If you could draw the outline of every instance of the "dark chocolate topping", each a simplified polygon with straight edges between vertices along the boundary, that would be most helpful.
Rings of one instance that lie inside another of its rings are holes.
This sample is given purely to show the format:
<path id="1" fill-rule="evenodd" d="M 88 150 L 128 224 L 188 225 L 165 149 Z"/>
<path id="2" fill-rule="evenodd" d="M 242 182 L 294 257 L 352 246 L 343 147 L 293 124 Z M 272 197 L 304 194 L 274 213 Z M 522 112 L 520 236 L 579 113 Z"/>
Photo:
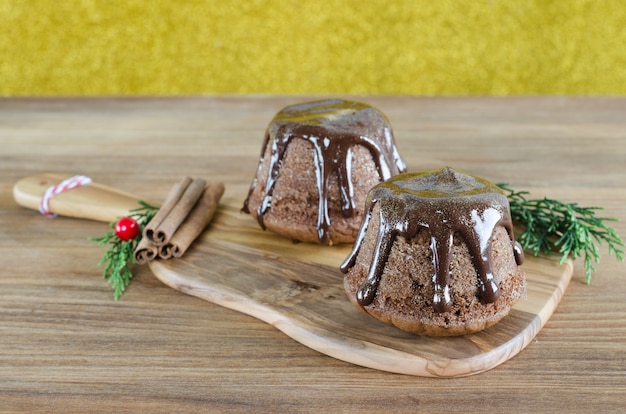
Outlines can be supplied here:
<path id="1" fill-rule="evenodd" d="M 257 210 L 257 220 L 264 229 L 263 217 L 270 208 L 274 186 L 280 175 L 284 155 L 291 139 L 303 139 L 313 144 L 319 201 L 317 226 L 319 242 L 329 243 L 329 232 L 330 220 L 328 210 L 328 199 L 329 179 L 333 172 L 337 173 L 341 195 L 342 214 L 347 217 L 353 216 L 356 208 L 353 198 L 353 186 L 351 179 L 352 146 L 359 145 L 368 148 L 377 167 L 381 182 L 397 174 L 405 171 L 406 167 L 396 148 L 391 128 L 387 119 L 380 111 L 368 105 L 356 102 L 341 100 L 325 100 L 286 107 L 276 115 L 269 125 L 262 147 L 258 170 L 260 172 L 267 146 L 271 145 L 271 157 L 269 161 L 269 170 L 262 203 Z M 258 176 L 253 182 L 242 210 L 249 213 L 248 202 L 250 196 L 257 184 Z"/>
<path id="2" fill-rule="evenodd" d="M 484 179 L 461 173 L 446 167 L 438 171 L 400 174 L 373 188 L 368 195 L 365 216 L 352 252 L 340 268 L 344 274 L 353 266 L 364 239 L 374 206 L 378 203 L 380 223 L 374 254 L 368 275 L 357 292 L 357 302 L 364 307 L 373 301 L 386 263 L 395 239 L 399 234 L 409 240 L 422 229 L 427 229 L 430 235 L 434 270 L 433 281 L 433 306 L 436 311 L 441 312 L 449 310 L 451 306 L 449 287 L 450 254 L 455 233 L 460 235 L 465 241 L 478 275 L 479 295 L 483 302 L 490 303 L 497 299 L 499 290 L 492 273 L 491 256 L 491 240 L 495 226 L 502 226 L 506 228 L 510 237 L 516 261 L 519 266 L 523 261 L 523 251 L 514 240 L 508 200 L 498 187 Z"/>

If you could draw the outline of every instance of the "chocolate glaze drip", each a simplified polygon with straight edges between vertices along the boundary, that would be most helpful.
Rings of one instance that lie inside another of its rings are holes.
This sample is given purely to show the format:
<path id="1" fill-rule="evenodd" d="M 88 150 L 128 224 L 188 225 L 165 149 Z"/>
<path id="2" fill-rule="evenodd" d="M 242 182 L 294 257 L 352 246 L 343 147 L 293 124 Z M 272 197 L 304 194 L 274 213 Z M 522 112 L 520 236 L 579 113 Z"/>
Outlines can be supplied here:
<path id="1" fill-rule="evenodd" d="M 491 240 L 495 226 L 504 226 L 508 232 L 517 264 L 523 263 L 522 249 L 514 240 L 508 200 L 498 187 L 486 180 L 457 172 L 449 168 L 433 172 L 401 174 L 373 188 L 368 195 L 365 217 L 353 250 L 341 267 L 344 274 L 355 264 L 357 255 L 363 243 L 374 206 L 379 204 L 379 216 L 380 222 L 374 254 L 368 275 L 357 291 L 357 302 L 364 307 L 371 303 L 375 296 L 389 255 L 395 239 L 399 235 L 409 239 L 415 236 L 422 229 L 428 229 L 434 269 L 433 282 L 433 306 L 435 311 L 444 312 L 452 308 L 449 289 L 451 251 L 454 235 L 458 234 L 464 239 L 478 274 L 478 287 L 480 299 L 488 304 L 498 299 L 499 289 L 494 279 L 491 262 Z"/>
<path id="2" fill-rule="evenodd" d="M 353 185 L 351 178 L 352 146 L 359 145 L 369 148 L 382 182 L 407 169 L 399 154 L 388 121 L 384 115 L 369 105 L 350 101 L 338 100 L 325 100 L 286 107 L 274 117 L 267 130 L 261 152 L 257 176 L 253 182 L 243 206 L 242 211 L 249 213 L 248 201 L 257 184 L 267 146 L 271 146 L 269 169 L 262 202 L 256 211 L 257 219 L 261 227 L 265 229 L 263 220 L 271 205 L 273 190 L 280 175 L 284 157 L 287 147 L 292 139 L 303 139 L 313 144 L 317 186 L 319 200 L 317 225 L 319 242 L 329 244 L 329 232 L 330 220 L 328 210 L 328 196 L 330 178 L 333 173 L 337 173 L 341 195 L 342 213 L 345 217 L 354 216 L 356 208 L 353 198 Z"/>

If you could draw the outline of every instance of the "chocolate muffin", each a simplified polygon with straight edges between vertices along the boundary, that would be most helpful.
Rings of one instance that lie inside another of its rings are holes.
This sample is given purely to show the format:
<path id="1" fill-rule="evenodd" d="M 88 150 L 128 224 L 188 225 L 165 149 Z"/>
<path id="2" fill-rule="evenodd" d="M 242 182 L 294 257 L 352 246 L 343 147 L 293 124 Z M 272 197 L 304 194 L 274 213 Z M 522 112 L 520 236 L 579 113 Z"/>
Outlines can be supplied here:
<path id="1" fill-rule="evenodd" d="M 508 200 L 498 187 L 484 179 L 445 168 L 437 171 L 401 174 L 373 188 L 368 195 L 364 219 L 354 248 L 341 267 L 344 276 L 344 287 L 353 304 L 375 318 L 412 333 L 433 336 L 450 336 L 467 334 L 482 330 L 501 320 L 518 300 L 525 295 L 525 276 L 521 266 L 524 257 L 521 247 L 514 239 Z"/>
<path id="2" fill-rule="evenodd" d="M 260 226 L 293 240 L 326 244 L 351 243 L 356 239 L 362 217 L 366 197 L 370 188 L 407 169 L 396 147 L 391 127 L 385 115 L 375 108 L 366 104 L 343 100 L 323 100 L 285 107 L 273 118 L 266 131 L 256 175 L 253 181 L 242 210 L 256 218 Z"/>

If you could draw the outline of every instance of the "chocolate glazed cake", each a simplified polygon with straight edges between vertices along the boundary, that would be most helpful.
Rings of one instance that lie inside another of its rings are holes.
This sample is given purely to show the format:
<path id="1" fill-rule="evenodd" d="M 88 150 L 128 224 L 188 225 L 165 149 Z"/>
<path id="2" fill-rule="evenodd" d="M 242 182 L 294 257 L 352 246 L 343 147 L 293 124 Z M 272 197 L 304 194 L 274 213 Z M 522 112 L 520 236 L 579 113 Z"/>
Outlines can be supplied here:
<path id="1" fill-rule="evenodd" d="M 351 243 L 355 241 L 362 218 L 363 209 L 368 192 L 372 187 L 405 170 L 405 165 L 398 153 L 389 123 L 385 116 L 375 108 L 363 103 L 341 100 L 325 100 L 289 106 L 280 111 L 268 126 L 262 147 L 258 168 L 242 210 L 256 218 L 260 226 L 294 240 L 326 244 Z"/>
<path id="2" fill-rule="evenodd" d="M 368 195 L 365 215 L 357 240 L 351 253 L 340 268 L 345 275 L 344 286 L 352 303 L 373 317 L 413 333 L 434 336 L 462 335 L 482 330 L 503 318 L 518 299 L 525 295 L 525 276 L 520 266 L 523 261 L 523 251 L 514 239 L 508 201 L 498 187 L 484 179 L 445 168 L 439 171 L 401 174 L 373 188 Z"/>

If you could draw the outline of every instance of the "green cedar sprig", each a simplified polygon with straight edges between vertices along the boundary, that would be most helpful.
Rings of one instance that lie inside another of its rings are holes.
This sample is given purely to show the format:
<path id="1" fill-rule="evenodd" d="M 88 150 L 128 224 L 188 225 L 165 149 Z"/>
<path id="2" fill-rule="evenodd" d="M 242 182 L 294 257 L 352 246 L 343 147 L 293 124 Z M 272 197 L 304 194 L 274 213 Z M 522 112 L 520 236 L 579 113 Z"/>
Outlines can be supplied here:
<path id="1" fill-rule="evenodd" d="M 150 221 L 158 211 L 158 207 L 152 206 L 142 201 L 138 201 L 141 207 L 131 210 L 129 216 L 135 220 L 139 227 L 139 234 L 136 238 L 126 241 L 121 240 L 114 231 L 107 232 L 103 237 L 89 239 L 103 246 L 106 245 L 110 246 L 98 264 L 100 266 L 104 265 L 103 278 L 107 280 L 114 290 L 114 300 L 118 300 L 129 285 L 133 276 L 129 266 L 136 263 L 134 256 L 134 252 L 140 240 L 143 229 Z M 111 222 L 109 226 L 114 229 L 116 222 Z"/>
<path id="2" fill-rule="evenodd" d="M 608 246 L 609 254 L 615 254 L 617 260 L 624 261 L 624 242 L 613 228 L 609 227 L 605 222 L 618 221 L 614 218 L 596 217 L 596 212 L 603 209 L 602 207 L 582 207 L 575 203 L 565 203 L 545 197 L 541 199 L 529 199 L 525 197 L 530 193 L 523 191 L 517 192 L 512 189 L 504 182 L 497 184 L 505 193 L 509 201 L 512 220 L 521 225 L 524 229 L 517 239 L 523 248 L 536 256 L 540 253 L 548 254 L 555 250 L 562 254 L 560 261 L 562 264 L 569 257 L 575 259 L 584 255 L 584 264 L 587 285 L 591 282 L 592 273 L 596 270 L 594 263 L 599 263 L 600 254 L 598 245 L 605 241 Z"/>

